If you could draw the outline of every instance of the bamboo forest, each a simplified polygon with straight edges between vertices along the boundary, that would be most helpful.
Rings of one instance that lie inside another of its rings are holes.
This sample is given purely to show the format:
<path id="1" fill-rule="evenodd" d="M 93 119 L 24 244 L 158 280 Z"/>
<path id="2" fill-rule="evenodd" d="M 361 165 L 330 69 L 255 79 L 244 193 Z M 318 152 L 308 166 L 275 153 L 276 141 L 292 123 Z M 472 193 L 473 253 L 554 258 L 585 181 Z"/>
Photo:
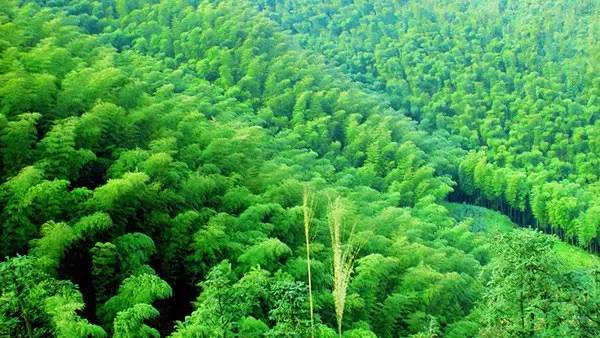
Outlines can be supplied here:
<path id="1" fill-rule="evenodd" d="M 0 338 L 123 338 L 256 338 L 261 337 L 342 338 L 600 338 L 600 0 L 0 0 Z"/>

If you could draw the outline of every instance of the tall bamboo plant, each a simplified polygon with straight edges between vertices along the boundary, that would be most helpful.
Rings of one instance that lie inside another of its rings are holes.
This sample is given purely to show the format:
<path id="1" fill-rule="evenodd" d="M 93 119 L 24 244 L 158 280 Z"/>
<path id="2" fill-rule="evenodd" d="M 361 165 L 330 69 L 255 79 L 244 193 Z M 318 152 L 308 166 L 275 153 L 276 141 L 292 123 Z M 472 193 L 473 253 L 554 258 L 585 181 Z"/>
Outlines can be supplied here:
<path id="1" fill-rule="evenodd" d="M 312 290 L 311 264 L 310 249 L 310 227 L 313 217 L 313 207 L 314 201 L 307 186 L 305 186 L 303 196 L 304 233 L 305 237 L 306 254 L 307 266 L 307 272 L 309 299 L 310 320 L 311 332 L 311 338 L 314 338 L 314 308 Z"/>
<path id="2" fill-rule="evenodd" d="M 338 197 L 332 202 L 330 202 L 329 213 L 329 226 L 331 235 L 333 270 L 333 295 L 339 336 L 342 337 L 342 325 L 347 291 L 353 269 L 353 265 L 358 253 L 359 247 L 352 244 L 354 229 L 353 226 L 346 245 L 342 245 L 342 241 L 343 233 L 342 233 L 344 209 L 341 199 Z"/>

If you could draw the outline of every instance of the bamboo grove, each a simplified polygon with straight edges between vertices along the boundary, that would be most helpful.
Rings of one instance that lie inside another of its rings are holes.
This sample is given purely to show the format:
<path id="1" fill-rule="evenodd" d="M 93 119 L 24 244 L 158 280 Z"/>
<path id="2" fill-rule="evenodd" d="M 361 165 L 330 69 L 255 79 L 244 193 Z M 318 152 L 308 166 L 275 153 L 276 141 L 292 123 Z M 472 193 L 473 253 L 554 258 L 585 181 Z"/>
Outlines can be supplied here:
<path id="1" fill-rule="evenodd" d="M 599 28 L 598 2 L 435 1 L 123 0 L 91 1 L 0 1 L 0 337 L 505 337 L 595 337 L 600 330 L 600 263 L 597 256 L 600 233 L 598 118 L 600 113 Z M 517 229 L 506 216 L 518 224 L 546 231 Z"/>

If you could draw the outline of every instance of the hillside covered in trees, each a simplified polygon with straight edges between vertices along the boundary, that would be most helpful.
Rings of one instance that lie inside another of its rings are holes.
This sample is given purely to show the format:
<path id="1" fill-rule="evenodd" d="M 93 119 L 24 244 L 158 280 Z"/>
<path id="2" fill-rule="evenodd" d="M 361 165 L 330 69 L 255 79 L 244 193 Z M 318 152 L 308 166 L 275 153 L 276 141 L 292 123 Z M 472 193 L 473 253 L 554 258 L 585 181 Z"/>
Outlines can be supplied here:
<path id="1" fill-rule="evenodd" d="M 396 1 L 173 0 L 35 1 L 0 0 L 0 337 L 416 337 L 598 337 L 600 327 L 600 89 L 600 3 L 594 0 L 545 2 L 500 0 Z"/>
<path id="2" fill-rule="evenodd" d="M 295 35 L 304 47 L 318 51 L 344 70 L 351 78 L 387 95 L 393 108 L 418 120 L 425 130 L 447 130 L 461 147 L 472 152 L 460 160 L 458 180 L 460 192 L 473 200 L 512 214 L 523 224 L 532 224 L 561 235 L 566 240 L 599 252 L 598 229 L 600 213 L 598 197 L 600 165 L 600 3 L 594 0 L 572 1 L 390 1 L 313 1 L 299 2 L 254 0 L 257 6 Z"/>

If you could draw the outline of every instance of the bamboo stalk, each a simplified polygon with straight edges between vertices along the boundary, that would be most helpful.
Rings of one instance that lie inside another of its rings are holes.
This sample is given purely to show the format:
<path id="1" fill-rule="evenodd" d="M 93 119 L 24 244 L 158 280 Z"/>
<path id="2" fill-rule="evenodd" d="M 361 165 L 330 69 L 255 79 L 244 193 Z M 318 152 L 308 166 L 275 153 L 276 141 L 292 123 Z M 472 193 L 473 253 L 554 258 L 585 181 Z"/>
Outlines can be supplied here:
<path id="1" fill-rule="evenodd" d="M 310 224 L 312 220 L 313 215 L 312 208 L 309 204 L 309 202 L 312 206 L 312 200 L 310 203 L 310 194 L 309 190 L 307 186 L 304 187 L 303 202 L 304 229 L 306 251 L 307 267 L 307 273 L 309 297 L 310 324 L 311 328 L 311 338 L 314 338 L 314 308 L 312 290 L 311 263 L 310 252 Z"/>
<path id="2" fill-rule="evenodd" d="M 358 253 L 358 249 L 349 244 L 344 249 L 342 246 L 342 227 L 343 207 L 339 196 L 334 202 L 330 204 L 329 213 L 329 221 L 332 249 L 333 271 L 333 293 L 338 331 L 339 336 L 342 337 L 342 329 L 343 317 L 348 286 L 350 281 L 353 268 L 354 261 Z M 354 226 L 348 240 L 349 243 L 352 239 L 354 230 Z"/>

